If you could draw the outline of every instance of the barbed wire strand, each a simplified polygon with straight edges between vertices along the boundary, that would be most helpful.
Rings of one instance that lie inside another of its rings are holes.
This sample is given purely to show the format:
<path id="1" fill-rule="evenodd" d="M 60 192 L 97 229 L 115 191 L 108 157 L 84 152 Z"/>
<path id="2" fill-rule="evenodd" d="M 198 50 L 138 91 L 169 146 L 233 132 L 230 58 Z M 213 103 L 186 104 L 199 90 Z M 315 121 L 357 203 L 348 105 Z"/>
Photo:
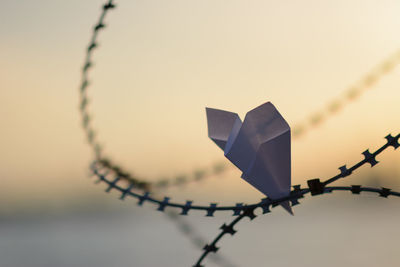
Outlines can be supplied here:
<path id="1" fill-rule="evenodd" d="M 392 191 L 386 187 L 380 189 L 363 187 L 354 185 L 350 187 L 325 187 L 341 178 L 344 178 L 352 174 L 356 170 L 368 162 L 372 168 L 379 162 L 375 158 L 386 149 L 392 146 L 395 150 L 400 146 L 399 142 L 400 134 L 393 136 L 390 134 L 385 137 L 386 143 L 371 154 L 368 149 L 363 152 L 364 159 L 349 168 L 345 165 L 339 168 L 340 173 L 322 182 L 318 179 L 307 180 L 309 188 L 302 190 L 300 185 L 295 185 L 289 196 L 280 199 L 274 200 L 267 198 L 262 199 L 259 203 L 248 205 L 241 203 L 235 204 L 237 206 L 217 207 L 216 203 L 212 203 L 208 206 L 192 206 L 192 201 L 187 201 L 185 205 L 169 203 L 169 197 L 164 197 L 163 201 L 156 200 L 149 197 L 149 192 L 146 192 L 142 195 L 132 192 L 133 188 L 132 183 L 126 188 L 121 187 L 117 184 L 120 179 L 117 177 L 113 180 L 108 180 L 107 173 L 101 174 L 96 167 L 96 163 L 92 164 L 92 172 L 100 179 L 97 181 L 102 181 L 108 184 L 106 191 L 107 193 L 112 189 L 118 190 L 121 194 L 120 199 L 124 199 L 128 195 L 138 198 L 138 205 L 143 205 L 144 201 L 149 201 L 158 204 L 157 210 L 163 212 L 167 206 L 173 207 L 177 207 L 181 209 L 181 215 L 187 215 L 190 209 L 206 210 L 206 216 L 213 217 L 215 210 L 229 210 L 233 211 L 233 216 L 238 216 L 231 224 L 227 225 L 224 224 L 221 228 L 223 231 L 216 237 L 212 243 L 203 247 L 204 251 L 202 255 L 195 266 L 199 267 L 204 258 L 211 252 L 217 252 L 218 248 L 216 246 L 217 242 L 227 233 L 233 234 L 236 232 L 232 227 L 244 217 L 255 218 L 254 209 L 261 207 L 264 214 L 270 212 L 270 208 L 277 206 L 279 203 L 290 200 L 292 207 L 300 204 L 299 199 L 310 192 L 312 196 L 323 194 L 329 192 L 341 190 L 341 191 L 348 190 L 355 194 L 362 192 L 372 192 L 379 193 L 380 196 L 385 197 L 391 195 L 400 196 L 400 193 Z M 190 237 L 190 232 L 186 234 Z"/>
<path id="2" fill-rule="evenodd" d="M 201 249 L 207 244 L 206 240 L 198 233 L 196 231 L 191 224 L 187 222 L 184 218 L 175 212 L 171 211 L 166 211 L 166 215 L 172 220 L 176 223 L 175 224 L 180 232 L 184 234 L 193 244 L 196 248 Z M 238 267 L 233 263 L 227 258 L 218 254 L 211 254 L 209 260 L 222 267 Z"/>
<path id="3" fill-rule="evenodd" d="M 219 251 L 220 247 L 217 247 L 217 243 L 226 235 L 230 235 L 232 236 L 237 233 L 237 229 L 234 229 L 234 226 L 239 223 L 242 219 L 247 217 L 251 220 L 255 219 L 258 216 L 254 214 L 255 207 L 243 210 L 239 216 L 235 218 L 232 222 L 227 225 L 225 223 L 220 227 L 221 231 L 214 239 L 211 243 L 207 244 L 203 247 L 203 252 L 193 267 L 203 267 L 206 265 L 201 265 L 202 263 L 208 255 L 217 255 L 216 252 Z M 377 193 L 379 197 L 387 198 L 389 196 L 393 196 L 400 197 L 400 192 L 395 192 L 388 188 L 379 188 L 363 187 L 359 185 L 354 185 L 350 186 L 325 187 L 322 193 L 318 194 L 319 195 L 330 193 L 337 191 L 349 191 L 353 194 L 358 195 L 362 192 L 368 192 Z M 294 205 L 292 202 L 292 206 L 300 204 L 297 201 Z M 269 213 L 270 211 L 265 212 L 263 209 L 263 214 Z M 291 192 L 298 190 L 303 191 L 299 188 Z M 305 192 L 303 196 L 307 193 Z"/>
<path id="4" fill-rule="evenodd" d="M 124 199 L 128 196 L 138 199 L 137 204 L 141 206 L 146 202 L 155 205 L 158 211 L 164 211 L 168 207 L 180 210 L 180 215 L 188 215 L 189 211 L 194 210 L 205 211 L 207 217 L 213 217 L 215 212 L 224 211 L 233 211 L 233 216 L 237 216 L 245 210 L 258 207 L 267 208 L 271 205 L 277 205 L 283 201 L 288 201 L 295 202 L 306 193 L 310 192 L 313 195 L 322 194 L 326 186 L 335 181 L 348 177 L 356 170 L 368 163 L 373 167 L 378 163 L 376 157 L 389 147 L 393 147 L 395 150 L 400 146 L 399 142 L 400 134 L 393 136 L 389 134 L 385 137 L 386 143 L 372 153 L 367 149 L 361 154 L 365 157 L 360 161 L 348 169 L 345 165 L 339 168 L 339 174 L 333 176 L 325 181 L 321 182 L 319 178 L 306 181 L 310 189 L 298 190 L 299 186 L 295 186 L 290 195 L 279 199 L 264 198 L 260 202 L 248 205 L 243 203 L 238 203 L 233 206 L 217 206 L 217 202 L 211 202 L 208 206 L 200 205 L 193 205 L 193 200 L 187 200 L 185 204 L 173 202 L 170 201 L 171 198 L 166 196 L 161 200 L 151 196 L 151 192 L 147 191 L 143 191 L 139 188 L 135 188 L 133 184 L 130 184 L 126 187 L 120 186 L 121 178 L 110 173 L 108 169 L 103 172 L 102 166 L 95 161 L 91 165 L 92 173 L 98 178 L 98 182 L 105 182 L 108 186 L 105 192 L 110 192 L 113 188 L 121 193 L 120 199 Z M 112 176 L 110 179 L 108 176 Z"/>
<path id="5" fill-rule="evenodd" d="M 146 190 L 153 189 L 159 189 L 171 186 L 183 185 L 187 183 L 199 181 L 222 173 L 229 169 L 227 164 L 220 162 L 214 163 L 211 167 L 197 170 L 190 174 L 184 174 L 169 178 L 162 179 L 155 182 L 150 182 L 135 176 L 121 167 L 110 159 L 103 155 L 103 148 L 97 137 L 92 121 L 93 117 L 90 112 L 89 105 L 88 88 L 90 84 L 89 77 L 89 72 L 93 67 L 92 54 L 98 47 L 98 36 L 100 32 L 106 28 L 105 19 L 109 11 L 115 9 L 116 5 L 113 0 L 109 0 L 104 4 L 99 18 L 93 29 L 89 44 L 86 51 L 86 55 L 82 70 L 82 79 L 80 85 L 80 112 L 82 120 L 82 125 L 88 142 L 95 154 L 97 161 L 101 162 L 104 166 L 117 173 L 121 179 L 125 179 L 136 186 Z M 398 51 L 378 65 L 370 72 L 362 78 L 355 85 L 348 88 L 342 96 L 334 100 L 316 112 L 303 123 L 297 124 L 293 127 L 292 135 L 294 139 L 300 137 L 310 130 L 316 127 L 350 103 L 357 99 L 363 93 L 374 85 L 384 76 L 391 72 L 400 63 L 400 51 Z"/>

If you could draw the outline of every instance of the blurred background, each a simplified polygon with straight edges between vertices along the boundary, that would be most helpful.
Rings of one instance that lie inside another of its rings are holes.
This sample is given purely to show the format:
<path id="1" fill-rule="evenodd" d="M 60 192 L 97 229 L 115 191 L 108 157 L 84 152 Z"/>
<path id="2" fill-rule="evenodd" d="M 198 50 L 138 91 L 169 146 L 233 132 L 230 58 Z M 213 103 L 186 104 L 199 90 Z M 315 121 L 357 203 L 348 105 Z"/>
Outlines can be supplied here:
<path id="1" fill-rule="evenodd" d="M 307 179 L 331 177 L 344 164 L 352 165 L 362 159 L 361 153 L 368 147 L 372 151 L 384 144 L 387 133 L 398 134 L 400 129 L 399 103 L 400 67 L 394 67 L 400 59 L 400 2 L 392 0 L 284 1 L 255 0 L 247 1 L 121 0 L 106 18 L 107 29 L 100 34 L 100 49 L 96 51 L 89 90 L 91 110 L 105 154 L 131 172 L 150 181 L 166 177 L 175 177 L 208 167 L 216 162 L 227 162 L 218 147 L 207 138 L 205 106 L 237 112 L 243 118 L 247 111 L 270 100 L 292 127 L 322 118 L 321 122 L 305 128 L 304 133 L 292 142 L 292 184 L 306 185 Z M 78 110 L 80 73 L 92 29 L 101 11 L 102 1 L 26 1 L 2 0 L 0 12 L 0 124 L 0 267 L 63 266 L 192 266 L 201 252 L 166 216 L 149 206 L 137 207 L 134 200 L 119 201 L 116 192 L 104 193 L 105 185 L 94 185 L 87 169 L 94 156 L 85 141 Z M 280 208 L 251 222 L 242 221 L 234 238 L 228 237 L 221 242 L 221 254 L 236 266 L 321 266 L 358 266 L 397 265 L 400 260 L 396 245 L 400 235 L 396 227 L 400 216 L 400 200 L 393 197 L 385 199 L 368 194 L 353 196 L 347 192 L 305 199 L 294 210 L 295 216 L 289 216 Z M 239 202 L 253 203 L 263 196 L 240 179 L 240 172 L 231 168 L 226 172 L 197 183 L 167 190 L 165 194 L 177 200 L 193 199 L 197 204 L 217 202 L 221 205 Z M 377 158 L 381 162 L 372 169 L 366 165 L 339 185 L 359 184 L 400 190 L 400 154 L 390 148 Z M 204 214 L 194 212 L 186 219 L 208 242 L 216 235 L 221 224 L 233 220 L 230 213 L 217 214 L 216 218 L 205 218 Z M 390 71 L 375 73 L 375 68 L 388 59 L 394 66 Z M 318 112 L 334 105 L 337 98 L 342 106 L 335 114 Z M 206 266 L 217 266 L 209 260 Z"/>

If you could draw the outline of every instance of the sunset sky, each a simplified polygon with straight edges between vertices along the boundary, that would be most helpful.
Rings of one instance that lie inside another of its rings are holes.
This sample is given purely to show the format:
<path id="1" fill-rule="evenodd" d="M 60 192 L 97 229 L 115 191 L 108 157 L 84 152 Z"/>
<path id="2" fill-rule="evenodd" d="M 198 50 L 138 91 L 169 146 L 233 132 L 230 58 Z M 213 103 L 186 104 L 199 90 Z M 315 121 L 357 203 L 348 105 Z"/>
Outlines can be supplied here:
<path id="1" fill-rule="evenodd" d="M 226 161 L 221 152 L 207 137 L 205 106 L 237 112 L 243 118 L 247 111 L 270 100 L 292 126 L 308 120 L 317 111 L 323 109 L 337 98 L 343 99 L 348 89 L 359 84 L 359 80 L 387 58 L 398 61 L 400 57 L 400 34 L 399 1 L 236 1 L 137 0 L 119 1 L 118 8 L 110 13 L 106 20 L 108 28 L 100 35 L 100 48 L 95 53 L 94 64 L 89 91 L 94 122 L 106 154 L 130 171 L 149 180 L 177 175 L 208 166 L 216 161 Z M 87 167 L 94 156 L 85 142 L 78 111 L 80 72 L 92 28 L 99 15 L 102 1 L 13 1 L 5 0 L 0 11 L 1 56 L 0 65 L 0 119 L 1 123 L 0 156 L 1 198 L 9 203 L 18 203 L 28 200 L 46 201 L 57 195 L 66 195 L 67 199 L 97 190 L 87 178 Z M 293 182 L 305 184 L 307 179 L 335 174 L 338 166 L 357 162 L 366 148 L 374 149 L 383 144 L 388 133 L 398 134 L 400 127 L 400 68 L 396 67 L 335 115 L 292 142 Z M 258 193 L 239 179 L 239 172 L 233 171 L 227 179 L 217 185 L 211 183 L 204 187 L 191 187 L 187 194 L 198 196 L 217 196 L 222 189 L 245 198 Z M 390 170 L 391 177 L 400 175 L 399 154 L 389 150 L 380 159 L 376 172 Z M 366 167 L 359 173 L 368 174 L 370 169 Z M 396 182 L 388 181 L 394 187 Z"/>
<path id="2" fill-rule="evenodd" d="M 243 118 L 248 111 L 268 101 L 273 103 L 292 128 L 292 184 L 306 185 L 308 179 L 318 178 L 325 179 L 337 174 L 341 165 L 350 166 L 363 159 L 362 152 L 369 148 L 374 151 L 385 143 L 386 134 L 398 135 L 400 131 L 400 0 L 279 0 L 117 0 L 117 8 L 107 15 L 93 59 L 94 68 L 90 72 L 89 105 L 99 142 L 104 146 L 104 154 L 136 176 L 148 181 L 191 174 L 196 170 L 208 170 L 217 162 L 224 162 L 228 167 L 226 172 L 195 183 L 158 192 L 157 197 L 171 196 L 171 201 L 183 203 L 187 198 L 198 205 L 244 203 L 254 203 L 264 196 L 240 178 L 240 173 L 207 136 L 206 106 L 236 112 Z M 231 212 L 218 212 L 212 218 L 197 210 L 173 220 L 147 203 L 138 208 L 134 199 L 120 200 L 116 190 L 105 193 L 105 184 L 94 185 L 95 178 L 89 179 L 89 165 L 95 157 L 86 141 L 79 112 L 79 88 L 86 49 L 105 0 L 78 1 L 30 0 L 1 0 L 0 12 L 0 266 L 28 267 L 192 266 L 200 254 L 199 239 L 212 240 L 221 225 L 232 220 Z M 239 233 L 222 241 L 218 254 L 239 266 L 321 266 L 322 261 L 326 267 L 349 266 L 398 266 L 398 250 L 400 210 L 399 197 L 382 198 L 373 193 L 354 195 L 347 192 L 335 193 L 301 199 L 292 217 L 279 207 L 261 216 L 261 209 L 256 210 L 257 219 L 251 221 L 246 218 L 234 227 Z M 379 164 L 372 169 L 368 164 L 334 185 L 359 184 L 374 187 L 386 187 L 400 192 L 400 150 L 390 147 L 377 157 Z M 304 134 L 297 136 L 294 131 L 299 125 L 304 127 Z M 340 107 L 334 114 L 328 108 L 334 104 Z M 323 118 L 318 125 L 311 125 L 317 118 Z M 216 266 L 207 258 L 207 267 Z"/>

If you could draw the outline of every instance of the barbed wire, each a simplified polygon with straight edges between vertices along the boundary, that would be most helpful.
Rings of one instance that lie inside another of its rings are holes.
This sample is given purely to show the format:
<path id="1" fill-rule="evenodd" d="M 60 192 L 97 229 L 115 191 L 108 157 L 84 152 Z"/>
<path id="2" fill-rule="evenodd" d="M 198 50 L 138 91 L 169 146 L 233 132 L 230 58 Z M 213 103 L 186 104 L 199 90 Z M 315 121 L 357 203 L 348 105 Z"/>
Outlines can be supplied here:
<path id="1" fill-rule="evenodd" d="M 98 36 L 100 32 L 106 28 L 105 19 L 108 12 L 116 7 L 114 0 L 109 0 L 104 4 L 98 21 L 93 28 L 92 36 L 86 51 L 86 55 L 81 75 L 82 79 L 80 85 L 80 111 L 83 127 L 88 143 L 94 152 L 97 161 L 103 164 L 103 166 L 118 174 L 119 177 L 128 181 L 136 186 L 145 190 L 156 190 L 171 186 L 177 186 L 198 181 L 220 174 L 229 169 L 228 165 L 221 162 L 217 162 L 210 167 L 197 170 L 190 174 L 184 174 L 169 178 L 162 179 L 155 182 L 150 182 L 138 177 L 127 171 L 107 157 L 103 155 L 103 147 L 99 141 L 94 127 L 92 122 L 93 118 L 90 113 L 89 106 L 88 88 L 90 84 L 89 77 L 89 72 L 93 67 L 92 57 L 94 50 L 98 48 Z M 337 98 L 316 112 L 309 118 L 305 122 L 297 124 L 293 127 L 292 136 L 295 139 L 301 137 L 308 131 L 319 125 L 358 97 L 364 92 L 375 84 L 385 75 L 395 68 L 400 62 L 400 51 L 398 51 L 378 65 L 370 72 L 362 78 L 355 85 L 348 88 L 342 97 Z"/>
<path id="2" fill-rule="evenodd" d="M 257 217 L 253 211 L 257 208 L 253 207 L 242 211 L 240 215 L 234 219 L 231 223 L 227 224 L 224 223 L 220 228 L 221 232 L 215 237 L 211 243 L 207 244 L 203 247 L 203 252 L 193 267 L 204 267 L 204 265 L 201 265 L 208 255 L 216 255 L 217 251 L 219 251 L 220 247 L 217 247 L 217 243 L 226 235 L 230 235 L 233 236 L 238 230 L 233 227 L 239 223 L 242 219 L 248 217 L 251 221 Z M 322 192 L 317 195 L 320 195 L 337 191 L 349 191 L 353 194 L 358 195 L 362 192 L 368 192 L 377 193 L 379 197 L 387 198 L 389 196 L 393 196 L 400 197 L 400 192 L 393 191 L 388 188 L 379 188 L 363 187 L 359 185 L 354 185 L 350 186 L 325 187 Z M 269 209 L 266 213 L 263 209 L 263 214 L 270 213 Z M 303 190 L 298 188 L 297 190 Z M 298 205 L 299 203 L 294 204 Z"/>
<path id="3" fill-rule="evenodd" d="M 354 194 L 359 194 L 362 192 L 371 192 L 376 193 L 385 198 L 391 195 L 400 197 L 400 193 L 384 187 L 380 188 L 363 187 L 359 185 L 329 187 L 326 186 L 340 179 L 350 176 L 355 170 L 368 163 L 372 167 L 378 164 L 376 157 L 389 147 L 393 147 L 395 151 L 400 145 L 399 141 L 400 133 L 395 136 L 389 134 L 385 137 L 386 143 L 372 153 L 368 149 L 363 152 L 364 159 L 349 168 L 345 165 L 339 167 L 340 173 L 322 182 L 318 179 L 307 180 L 308 188 L 303 188 L 299 185 L 295 185 L 288 196 L 278 199 L 263 198 L 260 202 L 250 205 L 239 203 L 234 206 L 229 206 L 217 207 L 216 203 L 212 203 L 208 206 L 193 206 L 191 201 L 186 201 L 185 205 L 169 202 L 170 197 L 164 197 L 163 201 L 150 197 L 150 193 L 146 192 L 143 194 L 132 192 L 135 187 L 131 184 L 126 188 L 119 186 L 118 183 L 121 179 L 118 176 L 112 180 L 108 179 L 108 172 L 102 174 L 95 162 L 91 165 L 92 173 L 99 178 L 98 182 L 104 181 L 108 186 L 105 192 L 110 192 L 113 188 L 121 193 L 120 199 L 124 199 L 128 195 L 138 199 L 138 205 L 142 205 L 146 201 L 156 204 L 158 211 L 164 212 L 166 207 L 172 207 L 181 209 L 180 215 L 188 215 L 189 210 L 205 210 L 208 217 L 212 217 L 217 210 L 222 211 L 233 211 L 233 216 L 237 216 L 229 225 L 223 224 L 220 229 L 222 230 L 210 244 L 206 244 L 203 248 L 203 253 L 193 267 L 202 267 L 201 263 L 211 252 L 216 253 L 219 249 L 216 245 L 223 236 L 227 234 L 235 235 L 236 231 L 233 227 L 245 217 L 249 217 L 252 221 L 256 216 L 254 210 L 258 208 L 262 208 L 262 214 L 270 213 L 272 207 L 275 207 L 281 203 L 286 201 L 290 201 L 292 207 L 300 204 L 299 200 L 309 193 L 313 196 L 320 195 L 337 191 L 350 191 Z M 181 228 L 192 241 L 199 238 L 192 235 L 190 225 L 179 224 Z M 178 217 L 175 213 L 173 216 L 175 221 Z M 226 262 L 223 258 L 222 262 Z"/>
<path id="4" fill-rule="evenodd" d="M 120 177 L 113 174 L 107 169 L 105 169 L 95 161 L 91 164 L 92 173 L 98 178 L 98 182 L 105 182 L 108 186 L 105 192 L 109 192 L 114 189 L 120 192 L 120 199 L 123 200 L 128 196 L 138 199 L 137 205 L 141 206 L 145 203 L 150 203 L 156 206 L 157 210 L 163 212 L 168 207 L 180 210 L 180 215 L 188 215 L 189 211 L 194 210 L 205 211 L 207 217 L 213 217 L 215 212 L 224 211 L 232 211 L 234 216 L 239 216 L 244 211 L 249 209 L 261 207 L 264 210 L 268 211 L 270 206 L 275 206 L 284 201 L 291 201 L 292 205 L 298 203 L 298 199 L 303 197 L 304 194 L 310 193 L 314 195 L 322 194 L 325 190 L 326 186 L 339 179 L 345 178 L 349 176 L 356 170 L 368 163 L 373 167 L 378 163 L 376 157 L 390 146 L 396 149 L 400 146 L 399 141 L 400 133 L 395 136 L 389 134 L 385 137 L 386 143 L 372 153 L 368 149 L 362 152 L 363 159 L 349 168 L 344 165 L 339 168 L 339 174 L 333 176 L 325 181 L 321 182 L 319 178 L 306 181 L 310 189 L 300 189 L 300 185 L 296 185 L 289 195 L 279 199 L 264 198 L 260 202 L 252 204 L 237 203 L 235 206 L 217 206 L 217 202 L 211 202 L 208 206 L 200 205 L 193 205 L 193 200 L 187 200 L 184 204 L 170 201 L 170 197 L 164 196 L 162 200 L 152 197 L 150 191 L 144 191 L 140 188 L 135 188 L 135 185 L 131 183 L 126 187 L 121 186 L 119 182 L 123 181 Z M 112 175 L 112 178 L 107 177 Z"/>
<path id="5" fill-rule="evenodd" d="M 120 199 L 130 196 L 138 199 L 138 205 L 148 202 L 155 204 L 158 211 L 164 211 L 168 206 L 180 210 L 180 215 L 187 215 L 190 210 L 202 210 L 206 212 L 206 216 L 212 217 L 216 211 L 233 211 L 233 215 L 237 217 L 228 225 L 224 224 L 221 228 L 222 232 L 208 245 L 204 246 L 204 252 L 195 266 L 199 266 L 209 253 L 218 251 L 216 244 L 224 235 L 228 233 L 233 235 L 236 231 L 232 228 L 244 217 L 255 218 L 254 210 L 261 207 L 264 214 L 269 212 L 271 207 L 275 207 L 283 201 L 290 201 L 293 207 L 299 203 L 299 199 L 309 193 L 313 196 L 340 190 L 345 191 L 350 191 L 355 194 L 362 192 L 375 192 L 384 197 L 391 195 L 399 196 L 399 193 L 386 188 L 377 189 L 358 186 L 344 187 L 326 187 L 332 182 L 350 175 L 357 169 L 368 162 L 372 167 L 377 164 L 376 157 L 390 145 L 396 149 L 399 145 L 399 135 L 394 137 L 390 135 L 386 136 L 387 143 L 372 154 L 367 150 L 363 152 L 364 159 L 348 169 L 345 165 L 339 168 L 339 174 L 323 182 L 318 179 L 307 180 L 308 188 L 303 189 L 298 185 L 294 186 L 289 196 L 279 199 L 273 200 L 266 198 L 257 203 L 248 205 L 243 203 L 238 203 L 234 206 L 217 207 L 217 203 L 211 203 L 207 206 L 194 206 L 192 201 L 188 201 L 184 204 L 172 203 L 169 197 L 164 197 L 162 201 L 152 197 L 150 190 L 155 190 L 175 185 L 182 185 L 187 183 L 201 180 L 223 172 L 228 169 L 224 163 L 215 163 L 212 168 L 198 170 L 189 175 L 181 175 L 174 178 L 163 179 L 156 182 L 149 182 L 132 175 L 103 155 L 103 149 L 98 139 L 92 123 L 93 119 L 89 110 L 89 101 L 87 88 L 89 87 L 89 70 L 93 67 L 92 58 L 93 51 L 98 47 L 98 34 L 106 26 L 104 22 L 107 13 L 116 7 L 114 0 L 109 0 L 103 7 L 100 17 L 93 29 L 91 40 L 87 49 L 85 62 L 82 71 L 82 80 L 80 86 L 80 110 L 83 127 L 88 142 L 94 152 L 96 160 L 91 166 L 91 170 L 98 178 L 98 182 L 104 182 L 108 185 L 107 192 L 114 189 L 121 193 Z M 292 137 L 297 138 L 303 135 L 309 130 L 319 125 L 348 104 L 353 101 L 385 75 L 391 71 L 400 61 L 400 51 L 396 53 L 377 66 L 354 86 L 346 90 L 344 95 L 336 99 L 315 113 L 303 123 L 297 124 L 293 127 Z M 192 227 L 173 211 L 166 211 L 167 215 L 175 222 L 180 230 L 191 239 L 193 243 L 199 246 L 205 243 L 203 239 L 195 233 Z M 227 266 L 233 266 L 230 262 L 221 257 L 213 260 L 220 265 Z M 129 182 L 127 187 L 119 186 L 122 181 Z M 112 180 L 107 177 L 109 173 L 116 175 Z"/>
<path id="6" fill-rule="evenodd" d="M 391 145 L 395 150 L 400 146 L 399 142 L 400 134 L 394 137 L 390 134 L 386 136 L 387 143 L 378 149 L 374 153 L 370 153 L 368 149 L 362 153 L 365 159 L 361 161 L 349 168 L 345 165 L 339 168 L 340 172 L 341 173 L 323 182 L 318 179 L 307 180 L 309 188 L 305 190 L 299 186 L 295 186 L 291 193 L 304 191 L 301 195 L 301 199 L 305 195 L 309 193 L 313 196 L 320 195 L 337 191 L 349 191 L 353 194 L 359 195 L 363 192 L 370 192 L 378 194 L 378 196 L 386 198 L 389 196 L 393 196 L 400 197 L 400 192 L 397 192 L 385 187 L 379 188 L 364 187 L 359 185 L 345 186 L 328 187 L 326 186 L 342 178 L 349 176 L 355 170 L 366 163 L 369 163 L 372 167 L 379 163 L 378 162 L 375 157 Z M 193 267 L 205 267 L 201 264 L 210 253 L 216 253 L 219 249 L 216 244 L 227 234 L 233 235 L 238 231 L 234 229 L 235 225 L 240 222 L 243 218 L 248 217 L 251 221 L 257 217 L 253 211 L 258 207 L 249 207 L 243 210 L 238 217 L 234 219 L 231 223 L 227 225 L 225 223 L 219 228 L 222 230 L 214 239 L 210 244 L 206 244 L 203 248 L 203 252 Z M 291 201 L 292 207 L 300 204 L 298 200 L 300 198 L 294 198 L 295 201 Z M 271 209 L 263 209 L 263 214 L 269 213 Z M 271 206 L 273 207 L 285 200 L 282 201 Z"/>

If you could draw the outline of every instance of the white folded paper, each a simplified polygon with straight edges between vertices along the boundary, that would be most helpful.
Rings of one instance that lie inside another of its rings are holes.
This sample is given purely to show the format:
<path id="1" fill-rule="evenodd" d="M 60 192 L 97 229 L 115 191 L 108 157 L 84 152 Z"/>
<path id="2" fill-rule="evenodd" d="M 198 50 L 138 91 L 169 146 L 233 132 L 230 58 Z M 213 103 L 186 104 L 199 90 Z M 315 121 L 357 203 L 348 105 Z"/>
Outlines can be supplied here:
<path id="1" fill-rule="evenodd" d="M 268 102 L 246 113 L 243 124 L 237 114 L 231 112 L 209 108 L 206 108 L 208 127 L 208 136 L 224 151 L 224 155 L 236 166 L 243 172 L 241 177 L 265 195 L 272 199 L 278 199 L 289 195 L 291 187 L 291 132 L 288 124 L 274 106 Z M 290 213 L 293 214 L 288 200 L 279 204 Z"/>

